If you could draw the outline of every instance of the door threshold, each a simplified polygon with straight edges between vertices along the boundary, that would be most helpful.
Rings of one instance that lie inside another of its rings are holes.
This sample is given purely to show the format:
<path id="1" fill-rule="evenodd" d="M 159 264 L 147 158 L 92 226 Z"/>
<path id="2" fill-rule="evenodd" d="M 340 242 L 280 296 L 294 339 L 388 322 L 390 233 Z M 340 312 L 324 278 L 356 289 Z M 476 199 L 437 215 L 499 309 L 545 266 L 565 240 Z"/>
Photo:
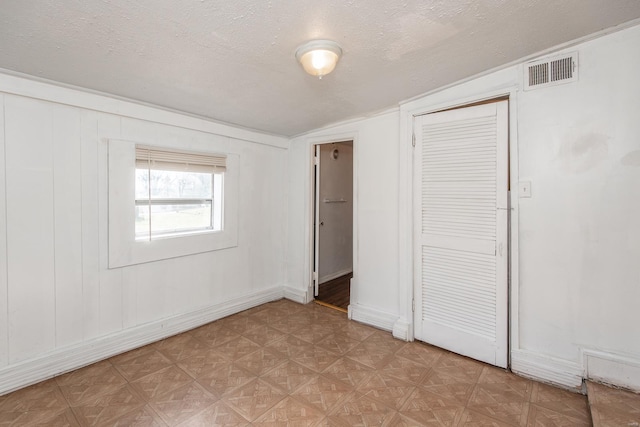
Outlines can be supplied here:
<path id="1" fill-rule="evenodd" d="M 336 306 L 332 304 L 328 303 L 318 300 L 314 300 L 315 303 L 322 306 L 326 307 L 345 313 L 345 314 L 349 312 L 345 309 L 341 307 Z"/>

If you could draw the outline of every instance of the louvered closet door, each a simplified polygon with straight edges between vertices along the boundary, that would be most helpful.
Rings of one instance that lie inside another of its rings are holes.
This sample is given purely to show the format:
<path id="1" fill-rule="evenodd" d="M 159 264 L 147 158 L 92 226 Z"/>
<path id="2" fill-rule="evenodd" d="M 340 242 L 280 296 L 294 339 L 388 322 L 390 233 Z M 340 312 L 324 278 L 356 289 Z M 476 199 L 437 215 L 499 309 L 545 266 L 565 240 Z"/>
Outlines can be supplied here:
<path id="1" fill-rule="evenodd" d="M 415 334 L 418 339 L 491 364 L 503 367 L 507 367 L 507 258 L 508 105 L 506 100 L 494 103 L 425 115 L 416 118 L 414 124 L 416 143 L 414 150 L 414 187 L 415 285 L 416 311 Z"/>

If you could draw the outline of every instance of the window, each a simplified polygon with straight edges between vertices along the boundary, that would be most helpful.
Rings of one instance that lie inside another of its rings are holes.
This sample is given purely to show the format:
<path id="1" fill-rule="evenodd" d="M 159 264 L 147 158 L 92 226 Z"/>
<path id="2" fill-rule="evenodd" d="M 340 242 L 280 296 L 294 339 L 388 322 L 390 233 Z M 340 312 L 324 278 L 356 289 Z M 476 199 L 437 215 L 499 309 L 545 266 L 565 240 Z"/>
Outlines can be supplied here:
<path id="1" fill-rule="evenodd" d="M 188 148 L 173 140 L 169 141 L 159 140 L 157 146 L 149 146 L 125 140 L 109 139 L 106 159 L 108 163 L 108 268 L 115 268 L 236 247 L 238 243 L 238 218 L 240 155 L 227 152 L 227 146 L 215 140 L 204 143 L 190 141 Z"/>
<path id="2" fill-rule="evenodd" d="M 223 182 L 226 166 L 225 157 L 202 154 L 169 151 L 140 146 L 136 146 L 135 196 L 135 240 L 148 240 L 178 236 L 186 234 L 220 231 L 223 226 Z"/>

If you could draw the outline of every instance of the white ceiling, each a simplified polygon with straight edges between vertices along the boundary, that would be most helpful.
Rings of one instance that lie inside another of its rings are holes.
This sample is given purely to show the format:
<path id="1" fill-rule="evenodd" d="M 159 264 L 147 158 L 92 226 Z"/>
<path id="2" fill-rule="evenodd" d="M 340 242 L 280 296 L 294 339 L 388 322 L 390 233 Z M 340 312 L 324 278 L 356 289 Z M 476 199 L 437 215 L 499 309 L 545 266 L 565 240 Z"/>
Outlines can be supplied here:
<path id="1" fill-rule="evenodd" d="M 269 0 L 0 0 L 0 68 L 105 92 L 267 132 L 290 136 L 337 121 L 394 106 L 400 101 L 556 45 L 640 17 L 640 0 Z M 305 74 L 294 58 L 296 46 L 315 37 L 337 40 L 345 53 L 335 72 L 320 80 Z"/>

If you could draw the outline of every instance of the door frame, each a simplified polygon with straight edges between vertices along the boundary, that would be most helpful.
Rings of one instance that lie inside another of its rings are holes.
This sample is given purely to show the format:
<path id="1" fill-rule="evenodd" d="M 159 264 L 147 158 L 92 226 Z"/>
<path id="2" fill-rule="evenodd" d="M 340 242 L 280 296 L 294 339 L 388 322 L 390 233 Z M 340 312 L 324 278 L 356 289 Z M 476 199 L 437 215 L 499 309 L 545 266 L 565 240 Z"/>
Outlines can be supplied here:
<path id="1" fill-rule="evenodd" d="M 399 272 L 398 282 L 406 286 L 400 286 L 400 302 L 404 305 L 408 323 L 407 340 L 414 340 L 415 319 L 413 310 L 415 289 L 414 276 L 414 260 L 413 199 L 413 147 L 414 117 L 450 109 L 463 107 L 499 98 L 507 97 L 509 101 L 508 137 L 509 167 L 509 195 L 510 217 L 507 230 L 509 247 L 507 320 L 508 328 L 507 358 L 509 368 L 511 364 L 511 352 L 519 347 L 518 325 L 519 273 L 518 259 L 519 247 L 518 241 L 519 229 L 519 202 L 518 183 L 519 179 L 518 158 L 517 119 L 518 87 L 513 85 L 506 85 L 495 90 L 475 93 L 469 96 L 446 96 L 446 91 L 401 106 L 400 123 L 400 145 L 399 161 L 399 244 L 398 257 Z"/>
<path id="2" fill-rule="evenodd" d="M 413 222 L 414 244 L 414 276 L 413 293 L 418 296 L 414 309 L 414 332 L 418 337 L 417 330 L 421 330 L 420 338 L 424 341 L 502 368 L 507 368 L 509 351 L 508 344 L 508 285 L 509 243 L 508 239 L 509 215 L 508 113 L 509 99 L 503 97 L 414 117 L 414 132 L 416 136 L 416 145 L 413 151 L 414 166 L 413 171 L 414 194 L 412 199 L 414 208 Z M 498 187 L 494 187 L 495 191 L 496 203 L 491 209 L 495 219 L 494 238 L 469 235 L 459 238 L 438 236 L 436 231 L 425 231 L 421 229 L 424 222 L 420 206 L 424 209 L 423 188 L 421 182 L 427 172 L 422 165 L 431 159 L 419 149 L 429 143 L 424 139 L 425 126 L 429 124 L 440 125 L 454 123 L 458 120 L 486 120 L 490 113 L 496 119 L 496 150 L 493 159 L 497 164 L 495 179 Z M 456 251 L 460 254 L 468 250 L 481 259 L 491 255 L 496 274 L 494 284 L 496 289 L 494 305 L 495 311 L 495 338 L 494 342 L 483 337 L 476 337 L 471 331 L 458 331 L 456 327 L 425 318 L 430 316 L 431 312 L 423 307 L 422 302 L 425 297 L 424 278 L 429 276 L 423 269 L 422 254 L 426 247 L 432 250 L 445 249 Z"/>
<path id="3" fill-rule="evenodd" d="M 326 181 L 328 177 L 323 177 L 322 171 L 324 162 L 321 159 L 323 146 L 332 146 L 336 144 L 350 145 L 351 159 L 349 167 L 351 168 L 351 178 L 353 181 L 353 141 L 348 140 L 332 143 L 328 143 L 314 144 L 314 203 L 313 234 L 314 238 L 313 253 L 313 267 L 314 272 L 313 276 L 314 298 L 318 297 L 320 283 L 318 281 L 324 277 L 319 275 L 320 271 L 320 241 L 319 237 L 323 222 L 320 216 L 323 204 L 320 201 L 320 194 L 322 179 Z M 351 204 L 351 242 L 353 247 L 353 195 L 351 195 L 349 203 Z M 349 273 L 353 275 L 353 257 Z M 332 280 L 343 275 L 345 270 L 342 270 L 343 273 L 328 280 Z M 327 280 L 325 275 L 325 281 Z"/>
<path id="4" fill-rule="evenodd" d="M 352 243 L 353 259 L 350 299 L 350 303 L 357 300 L 358 287 L 356 286 L 358 278 L 358 220 L 358 184 L 357 180 L 358 172 L 358 132 L 346 132 L 311 138 L 306 140 L 308 146 L 307 151 L 308 164 L 307 178 L 308 176 L 306 204 L 305 228 L 308 238 L 304 256 L 305 260 L 305 276 L 307 280 L 305 303 L 309 303 L 314 300 L 314 248 L 315 194 L 315 165 L 314 161 L 316 145 L 320 145 L 344 142 L 351 142 L 353 151 L 353 195 L 352 214 L 353 230 Z M 347 315 L 351 318 L 350 308 Z"/>

